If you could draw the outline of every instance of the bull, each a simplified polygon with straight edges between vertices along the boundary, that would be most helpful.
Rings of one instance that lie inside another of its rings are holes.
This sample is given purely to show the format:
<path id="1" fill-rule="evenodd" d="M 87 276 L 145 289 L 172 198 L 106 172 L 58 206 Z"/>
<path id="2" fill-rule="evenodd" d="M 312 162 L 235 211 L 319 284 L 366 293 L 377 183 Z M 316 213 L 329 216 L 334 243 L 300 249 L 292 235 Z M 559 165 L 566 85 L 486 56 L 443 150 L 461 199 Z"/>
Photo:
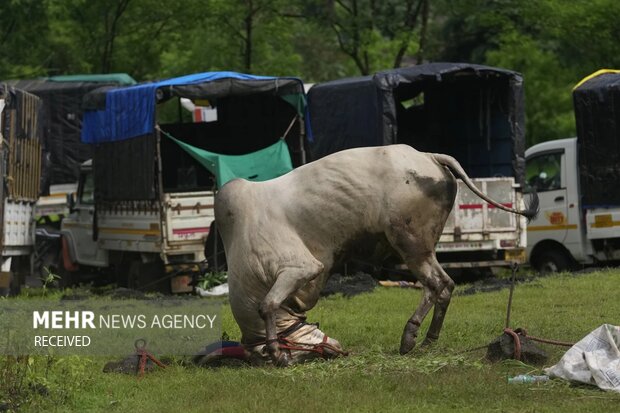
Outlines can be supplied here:
<path id="1" fill-rule="evenodd" d="M 530 219 L 536 215 L 538 208 L 537 197 L 523 210 L 509 208 L 489 198 L 476 187 L 456 160 L 448 155 L 419 152 L 408 145 L 391 145 L 382 147 L 358 148 L 339 152 L 300 167 L 281 177 L 265 182 L 251 182 L 240 179 L 233 180 L 222 187 L 215 200 L 215 217 L 221 234 L 228 263 L 229 300 L 234 317 L 242 332 L 242 343 L 255 362 L 271 362 L 281 366 L 317 357 L 334 357 L 344 353 L 338 341 L 326 335 L 315 325 L 305 323 L 305 313 L 314 307 L 333 266 L 350 246 L 363 239 L 382 239 L 396 251 L 423 287 L 424 293 L 420 303 L 405 325 L 400 344 L 400 354 L 406 354 L 415 347 L 420 326 L 432 307 L 435 309 L 423 345 L 438 339 L 455 284 L 437 261 L 435 248 L 455 200 L 458 177 L 478 196 L 495 207 Z"/>

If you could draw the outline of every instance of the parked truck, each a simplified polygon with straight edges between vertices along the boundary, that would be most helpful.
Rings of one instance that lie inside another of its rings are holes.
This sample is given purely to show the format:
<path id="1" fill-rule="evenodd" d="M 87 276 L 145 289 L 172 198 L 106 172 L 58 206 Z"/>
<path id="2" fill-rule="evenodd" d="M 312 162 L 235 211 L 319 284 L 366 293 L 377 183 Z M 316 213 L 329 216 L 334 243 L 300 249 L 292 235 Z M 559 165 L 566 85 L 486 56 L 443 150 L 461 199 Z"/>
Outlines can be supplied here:
<path id="1" fill-rule="evenodd" d="M 544 142 L 529 148 L 526 152 L 526 177 L 528 187 L 537 191 L 540 201 L 540 215 L 528 226 L 528 258 L 534 268 L 544 272 L 569 270 L 579 264 L 587 265 L 620 261 L 620 192 L 618 188 L 620 181 L 620 111 L 615 104 L 620 96 L 620 73 L 601 71 L 587 78 L 573 90 L 573 99 L 578 137 Z"/>
<path id="2" fill-rule="evenodd" d="M 175 293 L 192 291 L 192 283 L 205 269 L 205 241 L 212 228 L 214 194 L 218 187 L 234 177 L 256 180 L 266 180 L 284 173 L 305 161 L 305 96 L 302 82 L 293 78 L 253 76 L 230 72 L 209 72 L 122 88 L 94 92 L 87 97 L 82 134 L 82 141 L 93 145 L 93 159 L 82 164 L 75 204 L 71 205 L 71 213 L 61 224 L 63 277 L 72 282 L 81 280 L 89 273 L 101 277 L 114 274 L 119 284 L 141 289 L 156 289 Z M 190 99 L 207 114 L 198 117 L 182 110 L 180 98 Z"/>
<path id="3" fill-rule="evenodd" d="M 432 63 L 380 72 L 370 76 L 344 79 L 313 85 L 308 94 L 314 141 L 310 148 L 313 160 L 337 151 L 354 147 L 405 143 L 421 151 L 449 154 L 456 158 L 478 187 L 492 198 L 509 207 L 523 208 L 524 159 L 524 109 L 523 80 L 520 74 L 507 70 L 477 65 L 453 63 Z M 526 261 L 526 218 L 506 213 L 483 202 L 459 181 L 457 198 L 436 249 L 438 258 L 442 266 L 454 272 L 460 269 L 506 266 Z"/>
<path id="4" fill-rule="evenodd" d="M 89 145 L 83 144 L 80 139 L 83 111 L 83 99 L 86 94 L 98 88 L 136 84 L 135 80 L 125 73 L 107 74 L 66 75 L 35 79 L 15 80 L 8 82 L 13 86 L 37 96 L 42 100 L 43 110 L 41 119 L 44 167 L 41 179 L 41 196 L 37 203 L 37 222 L 42 230 L 53 228 L 58 229 L 61 219 L 68 214 L 66 199 L 67 194 L 75 194 L 81 163 L 92 157 L 92 151 Z"/>
<path id="5" fill-rule="evenodd" d="M 14 294 L 18 293 L 26 275 L 30 273 L 33 264 L 35 235 L 35 204 L 38 198 L 42 164 L 41 159 L 41 125 L 40 121 L 41 101 L 35 96 L 7 85 L 0 83 L 0 170 L 3 180 L 0 186 L 0 248 L 2 255 L 0 278 L 0 295 Z"/>

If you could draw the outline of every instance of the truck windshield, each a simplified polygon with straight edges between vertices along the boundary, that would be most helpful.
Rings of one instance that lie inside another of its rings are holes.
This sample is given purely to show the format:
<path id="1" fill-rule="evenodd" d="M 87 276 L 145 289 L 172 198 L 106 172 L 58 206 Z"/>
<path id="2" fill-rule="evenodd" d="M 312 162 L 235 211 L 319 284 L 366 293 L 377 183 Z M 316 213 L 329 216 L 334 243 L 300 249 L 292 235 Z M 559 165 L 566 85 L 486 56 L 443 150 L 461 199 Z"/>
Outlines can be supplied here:
<path id="1" fill-rule="evenodd" d="M 535 189 L 538 192 L 542 192 L 556 190 L 561 188 L 561 162 L 562 152 L 548 153 L 533 157 L 526 161 L 526 190 L 530 192 Z"/>

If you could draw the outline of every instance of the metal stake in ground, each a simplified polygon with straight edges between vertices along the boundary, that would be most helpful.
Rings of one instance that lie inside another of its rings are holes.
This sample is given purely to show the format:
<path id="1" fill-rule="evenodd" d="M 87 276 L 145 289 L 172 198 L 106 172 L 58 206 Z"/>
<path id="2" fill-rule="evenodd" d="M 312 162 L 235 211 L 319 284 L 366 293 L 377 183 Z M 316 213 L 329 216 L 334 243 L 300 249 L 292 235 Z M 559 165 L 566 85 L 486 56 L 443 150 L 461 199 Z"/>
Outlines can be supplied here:
<path id="1" fill-rule="evenodd" d="M 515 331 L 510 328 L 510 321 L 514 289 L 516 282 L 516 275 L 518 271 L 518 266 L 515 262 L 512 267 L 512 276 L 509 295 L 504 333 L 488 345 L 487 352 L 487 358 L 491 361 L 498 361 L 506 359 L 514 359 L 534 364 L 544 363 L 547 359 L 547 354 L 541 349 L 535 346 L 526 336 L 516 333 L 522 329 Z"/>
<path id="2" fill-rule="evenodd" d="M 138 377 L 141 379 L 144 375 L 147 359 L 150 359 L 154 363 L 160 367 L 165 368 L 166 366 L 156 358 L 152 354 L 146 350 L 146 344 L 147 344 L 145 339 L 137 339 L 134 344 L 136 350 L 136 354 L 137 354 L 139 358 L 139 362 Z"/>
<path id="3" fill-rule="evenodd" d="M 510 288 L 508 304 L 507 309 L 506 323 L 505 326 L 506 329 L 510 327 L 510 322 L 511 310 L 514 288 L 516 280 L 516 275 L 518 271 L 519 267 L 517 263 L 516 262 L 512 264 L 512 275 Z"/>

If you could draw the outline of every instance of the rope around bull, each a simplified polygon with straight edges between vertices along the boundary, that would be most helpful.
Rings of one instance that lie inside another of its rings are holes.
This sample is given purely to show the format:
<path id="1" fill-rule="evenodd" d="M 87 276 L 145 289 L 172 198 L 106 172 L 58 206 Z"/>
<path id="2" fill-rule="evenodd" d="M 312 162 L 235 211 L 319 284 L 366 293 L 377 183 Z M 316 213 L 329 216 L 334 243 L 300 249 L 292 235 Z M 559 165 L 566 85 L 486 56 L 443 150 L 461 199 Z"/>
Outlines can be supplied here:
<path id="1" fill-rule="evenodd" d="M 267 345 L 274 342 L 278 342 L 278 348 L 282 350 L 295 351 L 301 351 L 317 353 L 323 358 L 327 358 L 325 354 L 325 348 L 337 354 L 344 356 L 349 356 L 348 352 L 339 349 L 328 343 L 327 342 L 329 338 L 325 333 L 321 342 L 316 344 L 300 342 L 296 342 L 287 338 L 291 334 L 296 331 L 304 325 L 310 324 L 303 321 L 298 321 L 298 322 L 289 327 L 278 335 L 276 339 L 264 340 L 247 345 L 247 347 L 253 348 L 262 345 Z"/>

